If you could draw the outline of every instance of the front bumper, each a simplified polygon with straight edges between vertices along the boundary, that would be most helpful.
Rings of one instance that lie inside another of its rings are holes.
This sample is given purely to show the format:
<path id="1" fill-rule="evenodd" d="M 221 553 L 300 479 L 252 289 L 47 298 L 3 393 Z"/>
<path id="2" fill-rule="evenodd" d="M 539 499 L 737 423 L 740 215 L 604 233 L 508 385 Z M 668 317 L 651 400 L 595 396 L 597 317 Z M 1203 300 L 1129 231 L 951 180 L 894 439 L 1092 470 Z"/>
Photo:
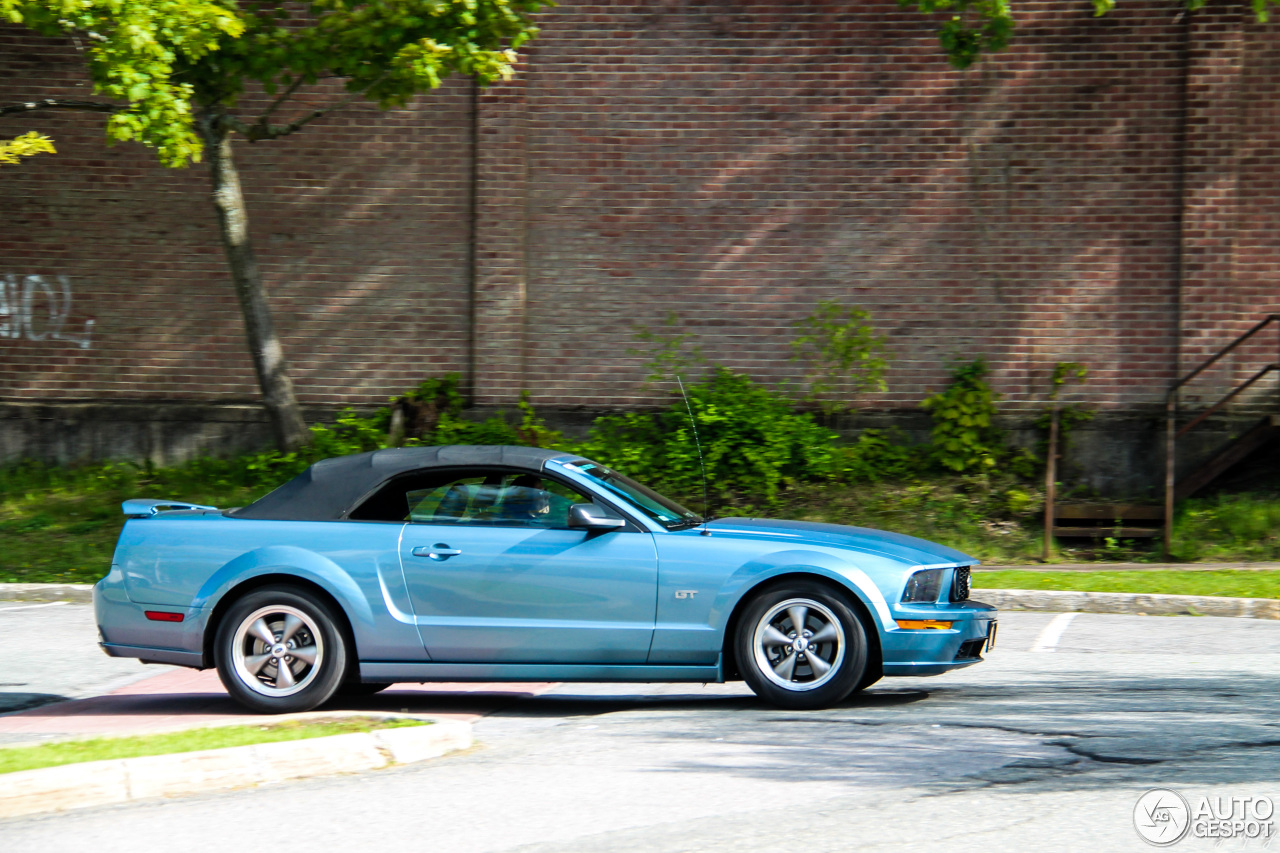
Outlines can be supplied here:
<path id="1" fill-rule="evenodd" d="M 946 629 L 907 629 L 897 628 L 883 632 L 881 638 L 885 676 L 921 676 L 936 675 L 981 662 L 987 638 L 991 635 L 998 616 L 996 608 L 979 602 L 965 601 L 931 605 L 897 605 L 892 608 L 895 620 L 951 622 L 951 627 Z"/>

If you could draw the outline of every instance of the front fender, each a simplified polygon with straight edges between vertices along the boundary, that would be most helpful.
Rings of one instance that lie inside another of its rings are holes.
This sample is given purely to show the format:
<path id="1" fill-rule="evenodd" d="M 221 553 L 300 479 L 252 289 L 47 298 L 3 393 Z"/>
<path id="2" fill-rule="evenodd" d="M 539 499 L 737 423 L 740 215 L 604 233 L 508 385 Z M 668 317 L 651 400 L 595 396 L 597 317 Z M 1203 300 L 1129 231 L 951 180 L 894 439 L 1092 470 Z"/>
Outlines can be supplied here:
<path id="1" fill-rule="evenodd" d="M 857 598 L 872 616 L 880 635 L 893 626 L 890 610 L 881 591 L 866 572 L 869 567 L 854 565 L 843 554 L 821 548 L 799 547 L 786 542 L 781 549 L 762 551 L 760 539 L 736 536 L 688 534 L 682 532 L 654 537 L 660 553 L 657 617 L 649 662 L 655 664 L 696 664 L 713 663 L 722 650 L 729 621 L 742 599 L 761 584 L 784 575 L 802 573 L 828 580 Z"/>
<path id="2" fill-rule="evenodd" d="M 793 574 L 808 574 L 832 580 L 856 596 L 879 623 L 880 630 L 891 630 L 895 625 L 890 609 L 878 587 L 862 569 L 829 553 L 807 549 L 787 549 L 761 556 L 739 567 L 724 585 L 713 607 L 714 621 L 722 633 L 727 629 L 729 618 L 743 598 L 760 586 L 778 577 Z"/>

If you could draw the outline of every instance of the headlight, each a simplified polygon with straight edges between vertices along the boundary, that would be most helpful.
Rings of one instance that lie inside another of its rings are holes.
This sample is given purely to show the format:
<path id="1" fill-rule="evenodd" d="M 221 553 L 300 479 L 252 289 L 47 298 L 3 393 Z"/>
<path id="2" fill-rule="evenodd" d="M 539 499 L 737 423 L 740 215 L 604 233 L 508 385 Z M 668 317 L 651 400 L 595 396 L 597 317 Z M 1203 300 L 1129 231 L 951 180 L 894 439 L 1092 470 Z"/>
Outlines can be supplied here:
<path id="1" fill-rule="evenodd" d="M 931 569 L 916 572 L 909 578 L 901 600 L 903 602 L 936 602 L 940 595 L 945 569 Z"/>

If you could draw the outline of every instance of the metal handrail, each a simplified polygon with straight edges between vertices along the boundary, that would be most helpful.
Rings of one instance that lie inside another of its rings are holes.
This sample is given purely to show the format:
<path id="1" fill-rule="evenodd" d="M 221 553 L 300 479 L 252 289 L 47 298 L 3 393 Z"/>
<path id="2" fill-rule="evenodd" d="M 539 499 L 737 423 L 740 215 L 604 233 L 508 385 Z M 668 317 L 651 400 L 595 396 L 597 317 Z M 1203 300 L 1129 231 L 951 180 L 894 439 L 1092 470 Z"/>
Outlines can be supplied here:
<path id="1" fill-rule="evenodd" d="M 1230 392 L 1211 407 L 1202 413 L 1179 430 L 1174 438 L 1180 438 L 1191 429 L 1201 423 L 1235 397 L 1271 371 L 1280 370 L 1280 364 L 1269 364 L 1263 368 L 1250 378 Z"/>
<path id="2" fill-rule="evenodd" d="M 1167 559 L 1171 549 L 1175 486 L 1175 450 L 1176 440 L 1206 419 L 1242 392 L 1272 371 L 1280 371 L 1280 361 L 1267 365 L 1260 370 L 1186 425 L 1180 430 L 1176 430 L 1177 406 L 1177 394 L 1181 388 L 1273 322 L 1280 324 L 1280 314 L 1270 314 L 1205 361 L 1194 370 L 1172 385 L 1166 397 L 1166 448 L 1164 554 Z"/>
<path id="3" fill-rule="evenodd" d="M 1192 380 L 1219 360 L 1227 355 L 1240 345 L 1274 321 L 1280 321 L 1280 314 L 1270 314 L 1257 324 L 1232 342 L 1173 385 L 1168 393 L 1168 399 L 1172 399 L 1173 395 L 1184 385 Z"/>

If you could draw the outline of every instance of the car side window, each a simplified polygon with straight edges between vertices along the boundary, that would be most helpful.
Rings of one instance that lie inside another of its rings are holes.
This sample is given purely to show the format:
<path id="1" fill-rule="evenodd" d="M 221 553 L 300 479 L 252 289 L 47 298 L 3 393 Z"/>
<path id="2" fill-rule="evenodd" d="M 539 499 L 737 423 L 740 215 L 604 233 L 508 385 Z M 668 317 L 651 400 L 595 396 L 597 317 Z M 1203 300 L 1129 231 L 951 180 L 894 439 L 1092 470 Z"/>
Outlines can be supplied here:
<path id="1" fill-rule="evenodd" d="M 517 526 L 567 528 L 569 511 L 574 504 L 592 502 L 589 497 L 557 481 L 532 474 L 509 473 L 457 477 L 441 484 L 405 491 L 409 521 L 418 523 Z"/>

